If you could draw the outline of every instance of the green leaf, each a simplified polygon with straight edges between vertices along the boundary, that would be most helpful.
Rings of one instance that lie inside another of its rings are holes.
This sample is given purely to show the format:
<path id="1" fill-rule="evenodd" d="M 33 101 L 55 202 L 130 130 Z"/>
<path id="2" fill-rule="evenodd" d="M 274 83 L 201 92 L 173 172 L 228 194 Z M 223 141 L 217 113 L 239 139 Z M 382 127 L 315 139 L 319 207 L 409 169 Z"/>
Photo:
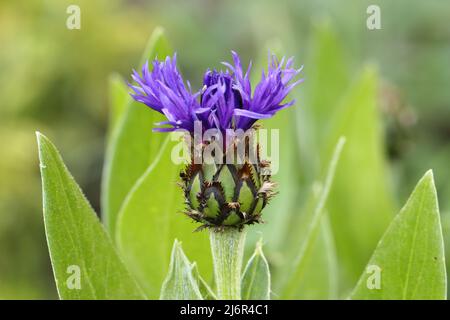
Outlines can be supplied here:
<path id="1" fill-rule="evenodd" d="M 55 146 L 43 134 L 37 133 L 41 173 L 42 177 L 44 218 L 47 240 L 58 292 L 61 299 L 144 299 L 144 295 L 126 269 L 116 252 L 110 239 L 93 210 L 64 164 Z"/>
<path id="2" fill-rule="evenodd" d="M 208 236 L 206 232 L 193 232 L 196 226 L 191 219 L 183 215 L 184 203 L 182 191 L 176 184 L 179 179 L 179 175 L 182 165 L 175 165 L 171 160 L 172 145 L 167 137 L 156 159 L 136 183 L 128 195 L 119 214 L 117 225 L 116 240 L 121 253 L 130 269 L 134 272 L 150 298 L 157 298 L 169 264 L 169 258 L 170 248 L 175 238 L 183 242 L 187 253 L 192 259 L 198 263 L 200 271 L 207 276 L 212 276 L 212 270 Z M 182 140 L 177 143 L 184 143 Z"/>
<path id="3" fill-rule="evenodd" d="M 305 263 L 303 274 L 296 286 L 295 298 L 302 300 L 315 300 L 338 299 L 338 269 L 333 237 L 329 220 L 328 215 L 324 212 L 320 225 L 319 233 L 316 239 L 313 239 L 311 254 Z M 298 234 L 306 233 L 306 225 L 302 228 L 302 224 L 295 224 L 298 229 L 294 232 Z M 289 263 L 279 274 L 288 274 L 292 267 Z M 303 241 L 295 241 L 298 255 L 298 248 Z M 305 218 L 301 220 L 304 224 L 308 223 L 307 215 L 305 214 Z M 292 262 L 292 258 L 287 260 Z"/>
<path id="4" fill-rule="evenodd" d="M 248 262 L 243 274 L 241 286 L 241 296 L 243 300 L 270 300 L 271 282 L 270 272 L 268 263 L 262 251 L 262 241 L 260 240 L 257 244 L 254 252 Z"/>
<path id="5" fill-rule="evenodd" d="M 294 107 L 297 120 L 296 130 L 299 146 L 299 161 L 302 165 L 302 169 L 299 173 L 306 183 L 311 183 L 324 172 L 320 171 L 327 166 L 328 158 L 320 159 L 320 150 L 325 144 L 331 121 L 339 112 L 337 103 L 350 84 L 350 77 L 347 63 L 344 58 L 345 54 L 342 45 L 331 25 L 325 21 L 321 21 L 314 28 L 306 61 L 301 61 L 305 66 L 305 82 L 294 92 L 300 105 Z"/>
<path id="6" fill-rule="evenodd" d="M 406 299 L 410 300 L 433 299 L 446 299 L 446 276 L 443 240 L 437 196 L 431 169 L 424 176 L 419 182 L 405 205 L 393 221 L 379 243 L 375 251 L 351 296 L 352 299 Z"/>
<path id="7" fill-rule="evenodd" d="M 325 180 L 323 188 L 308 222 L 307 223 L 308 229 L 306 230 L 305 237 L 299 250 L 297 256 L 294 260 L 293 267 L 293 272 L 286 285 L 283 296 L 288 299 L 294 299 L 297 297 L 298 289 L 301 285 L 305 277 L 307 268 L 314 253 L 313 250 L 316 244 L 317 239 L 320 233 L 320 228 L 324 213 L 324 209 L 332 184 L 338 162 L 345 142 L 345 138 L 341 137 L 338 142 L 333 153 Z"/>
<path id="8" fill-rule="evenodd" d="M 112 73 L 109 78 L 109 104 L 110 108 L 109 125 L 109 131 L 112 132 L 117 124 L 120 123 L 120 119 L 122 118 L 127 106 L 130 102 L 130 96 L 124 79 L 117 73 Z"/>
<path id="9" fill-rule="evenodd" d="M 447 275 L 450 271 L 450 212 L 444 212 L 446 213 L 442 213 L 441 218 L 444 240 L 445 255 L 446 263 L 446 267 Z M 447 296 L 449 296 L 450 290 L 450 286 L 447 286 Z"/>
<path id="10" fill-rule="evenodd" d="M 328 137 L 328 146 L 323 151 L 323 158 L 329 158 L 335 143 L 340 136 L 345 136 L 348 141 L 341 157 L 327 206 L 335 239 L 338 258 L 340 262 L 344 289 L 349 290 L 351 284 L 356 282 L 360 273 L 375 247 L 379 239 L 391 221 L 395 207 L 388 179 L 388 171 L 385 156 L 385 150 L 377 105 L 377 73 L 373 68 L 367 67 L 355 81 L 338 107 L 340 113 L 333 121 L 332 129 Z"/>
<path id="11" fill-rule="evenodd" d="M 156 122 L 161 121 L 164 117 L 157 112 L 151 110 L 147 107 L 128 98 L 121 117 L 115 125 L 112 131 L 107 148 L 102 183 L 102 193 L 101 197 L 102 207 L 102 216 L 107 228 L 111 235 L 114 235 L 117 215 L 126 196 L 136 181 L 145 171 L 155 157 L 161 145 L 164 135 L 152 132 Z M 171 53 L 167 41 L 161 28 L 156 28 L 150 39 L 141 63 L 147 58 L 153 59 L 156 55 L 163 57 Z"/>
<path id="12" fill-rule="evenodd" d="M 311 45 L 312 49 L 305 64 L 305 81 L 303 89 L 295 91 L 299 101 L 304 103 L 304 107 L 296 107 L 300 162 L 303 168 L 300 172 L 302 184 L 309 184 L 326 170 L 327 162 L 338 138 L 344 135 L 347 139 L 347 145 L 342 155 L 328 203 L 327 208 L 335 240 L 338 259 L 340 263 L 340 286 L 344 291 L 349 290 L 358 277 L 381 235 L 389 224 L 396 209 L 390 188 L 384 154 L 385 150 L 379 113 L 379 109 L 376 104 L 378 96 L 377 83 L 377 75 L 372 68 L 368 68 L 352 82 L 350 64 L 345 60 L 346 52 L 339 39 L 329 24 L 321 23 L 315 31 Z"/>
<path id="13" fill-rule="evenodd" d="M 217 300 L 217 296 L 216 295 L 210 286 L 203 278 L 200 274 L 196 263 L 194 261 L 193 265 L 193 269 L 192 271 L 194 277 L 197 282 L 200 292 L 202 296 L 205 300 Z"/>
<path id="14" fill-rule="evenodd" d="M 167 276 L 164 281 L 162 286 L 160 298 L 162 300 L 203 300 L 196 280 L 193 275 L 193 271 L 194 265 L 190 263 L 183 251 L 181 245 L 182 244 L 175 239 L 172 251 L 169 269 Z"/>
<path id="15" fill-rule="evenodd" d="M 337 260 L 333 236 L 327 212 L 324 212 L 320 223 L 321 225 L 317 239 L 312 239 L 313 242 L 311 252 L 311 256 L 305 264 L 304 271 L 304 275 L 296 287 L 295 298 L 304 300 L 319 299 L 336 299 L 338 296 L 338 271 Z M 312 185 L 309 195 L 302 208 L 295 210 L 297 214 L 292 216 L 286 235 L 285 244 L 283 251 L 283 260 L 288 261 L 295 261 L 298 257 L 298 250 L 308 238 L 308 229 L 313 219 L 316 207 L 323 190 L 323 184 L 317 180 Z M 289 278 L 292 268 L 292 264 L 288 263 L 284 263 L 279 272 L 275 273 L 274 280 L 275 293 L 282 291 L 283 286 Z"/>
<path id="16" fill-rule="evenodd" d="M 315 28 L 311 47 L 306 64 L 307 81 L 305 81 L 303 90 L 298 90 L 301 92 L 307 92 L 306 99 L 306 105 L 311 106 L 308 110 L 311 112 L 316 124 L 317 143 L 323 143 L 323 135 L 335 113 L 340 111 L 333 107 L 336 103 L 336 98 L 341 96 L 349 84 L 350 77 L 349 76 L 348 63 L 346 63 L 342 46 L 336 34 L 329 23 L 325 22 L 321 22 Z M 300 109 L 296 111 L 303 112 Z"/>
<path id="17" fill-rule="evenodd" d="M 320 231 L 312 252 L 309 262 L 305 268 L 305 275 L 302 282 L 298 285 L 297 297 L 304 300 L 319 299 L 338 299 L 338 266 L 333 237 L 329 221 L 328 214 L 324 214 L 322 218 Z"/>

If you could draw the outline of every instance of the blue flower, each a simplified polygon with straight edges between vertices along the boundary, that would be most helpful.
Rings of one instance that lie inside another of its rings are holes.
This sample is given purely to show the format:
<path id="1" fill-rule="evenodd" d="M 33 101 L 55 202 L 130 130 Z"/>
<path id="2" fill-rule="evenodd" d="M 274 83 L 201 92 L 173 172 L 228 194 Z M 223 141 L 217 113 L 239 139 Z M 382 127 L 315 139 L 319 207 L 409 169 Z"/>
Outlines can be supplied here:
<path id="1" fill-rule="evenodd" d="M 304 79 L 293 81 L 302 70 L 293 68 L 293 58 L 288 59 L 285 64 L 284 57 L 279 63 L 275 56 L 270 56 L 267 74 L 263 71 L 261 79 L 255 88 L 253 93 L 249 78 L 251 62 L 244 75 L 240 59 L 237 53 L 232 52 L 233 61 L 234 65 L 223 63 L 226 67 L 226 71 L 206 70 L 203 79 L 203 86 L 198 92 L 192 92 L 189 82 L 185 83 L 176 65 L 176 55 L 172 58 L 168 57 L 162 62 L 155 59 L 153 63 L 153 70 L 149 71 L 148 61 L 143 67 L 141 75 L 133 69 L 132 79 L 135 81 L 135 85 L 129 85 L 133 92 L 131 94 L 134 99 L 165 115 L 168 120 L 157 124 L 164 127 L 154 128 L 155 131 L 163 131 L 185 130 L 193 134 L 195 121 L 200 121 L 204 130 L 215 128 L 223 132 L 229 129 L 237 129 L 248 130 L 259 119 L 270 118 L 277 112 L 294 104 L 294 100 L 285 103 L 286 97 L 293 88 Z"/>

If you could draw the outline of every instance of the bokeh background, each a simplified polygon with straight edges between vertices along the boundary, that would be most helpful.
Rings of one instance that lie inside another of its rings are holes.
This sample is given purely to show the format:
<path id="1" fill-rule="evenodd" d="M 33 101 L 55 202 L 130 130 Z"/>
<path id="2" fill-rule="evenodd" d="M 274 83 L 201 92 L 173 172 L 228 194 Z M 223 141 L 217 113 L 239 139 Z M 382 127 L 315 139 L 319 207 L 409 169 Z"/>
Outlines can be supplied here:
<path id="1" fill-rule="evenodd" d="M 308 78 L 317 81 L 307 61 L 334 59 L 337 54 L 343 62 L 342 68 L 330 67 L 330 79 L 343 70 L 350 76 L 356 75 L 365 63 L 369 63 L 376 68 L 379 78 L 377 105 L 384 139 L 381 157 L 387 161 L 386 179 L 391 188 L 393 215 L 406 199 L 417 181 L 427 169 L 433 168 L 436 181 L 445 230 L 449 230 L 447 213 L 450 209 L 450 40 L 450 2 L 436 0 L 426 1 L 412 0 L 382 1 L 349 0 L 345 1 L 304 0 L 278 1 L 259 0 L 243 1 L 234 0 L 224 1 L 191 0 L 187 1 L 102 0 L 22 0 L 8 1 L 2 0 L 0 7 L 0 298 L 56 298 L 43 227 L 41 204 L 41 191 L 35 135 L 36 130 L 43 132 L 55 142 L 74 176 L 95 208 L 100 211 L 100 181 L 108 119 L 108 79 L 114 71 L 129 80 L 130 70 L 135 67 L 153 29 L 159 25 L 163 26 L 172 45 L 179 54 L 180 66 L 185 76 L 198 86 L 201 73 L 209 66 L 218 66 L 218 62 L 230 59 L 230 49 L 238 51 L 245 61 L 266 55 L 268 46 L 283 47 L 283 54 L 294 55 L 299 63 L 305 63 L 305 87 L 299 87 L 299 102 L 296 107 L 308 113 L 314 106 L 315 99 L 308 99 Z M 369 31 L 366 27 L 366 9 L 370 3 L 380 5 L 382 30 Z M 81 30 L 67 30 L 66 25 L 66 9 L 72 3 L 81 7 Z M 338 86 L 330 88 L 326 80 L 319 93 L 329 103 L 330 111 L 320 115 L 325 119 L 333 113 L 333 102 L 341 93 Z M 317 44 L 323 37 L 332 44 L 323 53 Z M 352 277 L 344 274 L 343 278 L 351 285 Z M 362 253 L 363 260 L 371 256 L 369 251 Z M 353 247 L 343 249 L 351 255 Z M 304 170 L 300 161 L 298 171 Z M 275 251 L 272 256 L 275 262 L 277 256 Z"/>

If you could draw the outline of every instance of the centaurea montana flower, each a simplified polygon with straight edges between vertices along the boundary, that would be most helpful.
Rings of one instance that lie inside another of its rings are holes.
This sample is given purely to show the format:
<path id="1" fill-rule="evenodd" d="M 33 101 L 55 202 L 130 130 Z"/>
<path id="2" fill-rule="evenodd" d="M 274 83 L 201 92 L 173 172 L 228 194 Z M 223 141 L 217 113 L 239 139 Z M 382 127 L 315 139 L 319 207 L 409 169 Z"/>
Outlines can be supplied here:
<path id="1" fill-rule="evenodd" d="M 133 70 L 132 78 L 136 84 L 130 86 L 133 91 L 132 98 L 165 115 L 167 120 L 156 125 L 163 126 L 153 130 L 162 132 L 182 130 L 194 136 L 197 122 L 201 124 L 202 132 L 213 128 L 223 135 L 228 135 L 228 130 L 241 130 L 245 132 L 252 128 L 257 120 L 269 118 L 279 111 L 292 105 L 294 101 L 285 102 L 289 92 L 303 80 L 293 81 L 302 69 L 293 69 L 293 58 L 278 62 L 275 56 L 270 56 L 267 73 L 263 72 L 260 80 L 253 92 L 249 77 L 251 68 L 251 62 L 244 74 L 239 56 L 232 51 L 233 65 L 225 62 L 226 71 L 207 70 L 203 77 L 203 87 L 194 93 L 189 83 L 184 81 L 176 65 L 176 54 L 172 58 L 168 57 L 163 61 L 154 60 L 151 72 L 147 62 L 142 69 L 142 75 Z M 267 170 L 269 162 L 260 159 L 259 146 L 255 147 L 244 138 L 241 142 L 247 150 L 238 162 L 235 157 L 232 162 L 197 163 L 193 160 L 180 175 L 187 207 L 186 214 L 206 227 L 221 229 L 228 227 L 242 228 L 245 224 L 252 224 L 261 221 L 261 212 L 274 194 L 274 185 Z M 237 142 L 233 142 L 230 149 L 226 143 L 225 153 L 237 149 Z M 210 141 L 202 141 L 202 150 Z"/>
<path id="2" fill-rule="evenodd" d="M 203 86 L 200 90 L 193 92 L 189 83 L 184 81 L 176 65 L 176 54 L 172 58 L 168 57 L 163 61 L 153 60 L 153 71 L 149 71 L 148 61 L 143 67 L 141 76 L 135 69 L 132 76 L 137 85 L 129 85 L 134 92 L 132 96 L 136 101 L 141 102 L 166 116 L 168 120 L 157 125 L 168 125 L 168 127 L 156 128 L 155 131 L 172 131 L 182 129 L 192 133 L 194 129 L 193 121 L 201 121 L 203 129 L 217 128 L 223 131 L 227 129 L 241 129 L 245 131 L 251 128 L 255 121 L 272 117 L 277 112 L 292 105 L 295 101 L 283 103 L 290 91 L 304 79 L 291 82 L 302 70 L 293 68 L 293 58 L 288 59 L 284 65 L 285 57 L 279 63 L 275 56 L 270 56 L 267 74 L 263 71 L 260 82 L 256 85 L 253 95 L 249 76 L 251 68 L 251 62 L 244 75 L 240 59 L 237 53 L 232 52 L 234 65 L 224 62 L 223 64 L 228 68 L 224 71 L 206 70 L 203 79 Z"/>

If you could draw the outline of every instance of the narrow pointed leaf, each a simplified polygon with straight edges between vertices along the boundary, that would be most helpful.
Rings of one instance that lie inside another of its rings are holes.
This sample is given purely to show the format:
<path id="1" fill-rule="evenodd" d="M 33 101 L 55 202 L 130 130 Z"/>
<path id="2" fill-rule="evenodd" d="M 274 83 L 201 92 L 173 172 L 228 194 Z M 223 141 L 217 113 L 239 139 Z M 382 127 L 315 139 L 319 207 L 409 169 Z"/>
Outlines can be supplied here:
<path id="1" fill-rule="evenodd" d="M 116 252 L 110 239 L 84 195 L 70 174 L 56 148 L 46 137 L 41 134 L 37 133 L 41 173 L 42 177 L 44 218 L 48 245 L 54 274 L 59 295 L 61 299 L 141 299 L 145 298 L 142 292 L 123 264 Z"/>
<path id="2" fill-rule="evenodd" d="M 190 263 L 183 251 L 180 243 L 175 239 L 172 251 L 169 269 L 167 276 L 162 284 L 160 299 L 163 300 L 203 300 L 196 279 L 194 278 L 193 271 L 194 265 Z"/>
<path id="3" fill-rule="evenodd" d="M 294 260 L 293 265 L 293 272 L 286 285 L 283 296 L 289 299 L 295 299 L 297 295 L 297 290 L 303 281 L 307 267 L 313 254 L 312 250 L 316 244 L 317 238 L 320 233 L 320 227 L 324 212 L 324 208 L 332 185 L 335 172 L 343 147 L 345 143 L 345 138 L 341 137 L 338 142 L 333 153 L 325 180 L 323 189 L 319 198 L 318 199 L 309 221 L 307 225 L 309 226 L 302 244 L 299 249 L 298 254 Z"/>
<path id="4" fill-rule="evenodd" d="M 321 218 L 319 234 L 312 244 L 311 255 L 304 267 L 304 275 L 296 287 L 295 297 L 298 299 L 336 299 L 338 295 L 338 270 L 336 253 L 332 230 L 329 221 L 328 213 L 326 211 Z M 314 215 L 316 207 L 323 190 L 323 184 L 317 180 L 312 186 L 309 195 L 302 208 L 297 214 L 293 216 L 289 224 L 285 242 L 286 246 L 283 259 L 286 261 L 297 261 L 299 249 L 308 238 L 308 230 Z M 282 271 L 275 273 L 274 285 L 274 291 L 278 292 L 282 291 L 283 285 L 289 278 L 292 268 L 292 263 L 285 263 L 282 267 Z"/>
<path id="5" fill-rule="evenodd" d="M 184 207 L 184 201 L 182 191 L 177 185 L 182 165 L 175 165 L 172 161 L 171 156 L 173 144 L 169 142 L 169 136 L 161 147 L 160 152 L 155 160 L 133 187 L 126 199 L 118 217 L 116 236 L 118 246 L 127 264 L 143 285 L 146 292 L 150 298 L 158 298 L 162 282 L 166 276 L 169 263 L 171 245 L 176 237 L 184 243 L 184 247 L 188 255 L 198 263 L 199 269 L 206 277 L 211 276 L 212 270 L 207 232 L 194 232 L 196 226 L 189 218 L 182 214 Z"/>
<path id="6" fill-rule="evenodd" d="M 147 107 L 128 98 L 124 107 L 123 114 L 115 125 L 112 131 L 107 148 L 102 183 L 102 217 L 111 235 L 115 233 L 115 227 L 118 213 L 123 202 L 126 196 L 138 178 L 142 175 L 153 160 L 157 153 L 164 137 L 163 135 L 151 132 L 156 122 L 161 121 L 164 117 L 156 112 L 150 111 Z M 150 39 L 141 63 L 146 59 L 154 59 L 155 56 L 162 57 L 169 55 L 171 51 L 165 38 L 162 28 L 156 28 Z"/>
<path id="7" fill-rule="evenodd" d="M 362 269 L 369 258 L 380 238 L 392 219 L 395 207 L 389 181 L 386 160 L 384 156 L 384 145 L 377 101 L 377 71 L 371 67 L 366 67 L 353 83 L 338 107 L 340 111 L 333 121 L 332 128 L 328 137 L 328 146 L 324 148 L 323 157 L 327 158 L 332 151 L 335 141 L 341 136 L 345 136 L 347 140 L 346 146 L 341 157 L 327 206 L 328 211 L 336 244 L 338 259 L 341 263 L 341 274 L 345 290 L 350 290 L 350 285 L 356 282 Z"/>
<path id="8" fill-rule="evenodd" d="M 125 80 L 117 73 L 110 74 L 109 81 L 109 127 L 108 129 L 111 134 L 117 124 L 123 116 L 127 106 L 130 102 L 130 96 L 128 92 L 128 88 L 126 85 Z"/>
<path id="9" fill-rule="evenodd" d="M 217 300 L 217 297 L 213 290 L 210 286 L 203 278 L 200 274 L 196 263 L 194 261 L 192 273 L 193 272 L 194 277 L 197 282 L 200 292 L 202 296 L 205 300 Z"/>
<path id="10" fill-rule="evenodd" d="M 301 93 L 306 93 L 307 106 L 311 106 L 309 110 L 316 123 L 316 127 L 317 143 L 322 143 L 329 121 L 333 118 L 334 113 L 339 112 L 338 108 L 333 107 L 336 103 L 336 98 L 342 95 L 349 83 L 350 78 L 349 74 L 348 65 L 345 60 L 345 56 L 343 48 L 336 33 L 328 22 L 321 22 L 315 27 L 311 49 L 308 56 L 308 60 L 305 63 L 306 67 L 307 79 L 304 84 L 305 90 L 298 91 Z M 297 112 L 301 112 L 306 111 L 297 108 Z"/>
<path id="11" fill-rule="evenodd" d="M 443 232 L 444 240 L 445 255 L 446 263 L 446 270 L 448 275 L 450 271 L 450 212 L 447 211 L 441 215 Z M 449 296 L 450 290 L 450 286 L 447 285 L 447 296 Z"/>
<path id="12" fill-rule="evenodd" d="M 333 236 L 328 216 L 325 212 L 321 220 L 319 233 L 312 246 L 311 255 L 305 263 L 303 275 L 300 279 L 296 286 L 296 290 L 294 295 L 296 299 L 305 300 L 317 300 L 338 299 L 338 267 L 335 250 Z M 289 273 L 291 266 L 289 263 L 280 273 Z M 296 232 L 301 233 L 308 228 L 298 228 Z M 278 287 L 276 288 L 275 292 L 279 292 Z M 295 243 L 303 243 L 303 240 Z M 305 218 L 301 221 L 307 221 Z"/>
<path id="13" fill-rule="evenodd" d="M 336 105 L 350 83 L 350 75 L 345 58 L 344 48 L 335 31 L 329 23 L 322 21 L 315 25 L 306 61 L 302 61 L 305 66 L 305 80 L 303 89 L 294 91 L 300 106 L 293 108 L 297 116 L 297 124 L 296 128 L 299 145 L 299 155 L 302 168 L 299 173 L 303 179 L 310 183 L 320 176 L 322 168 L 326 167 L 328 158 L 320 158 L 320 151 L 327 141 L 327 135 L 330 124 L 334 118 L 340 111 Z"/>
<path id="14" fill-rule="evenodd" d="M 336 251 L 340 266 L 339 270 L 341 289 L 347 292 L 351 289 L 379 239 L 391 221 L 395 206 L 390 188 L 384 150 L 383 132 L 377 103 L 378 99 L 378 78 L 374 68 L 367 68 L 352 81 L 353 70 L 346 60 L 345 48 L 329 24 L 321 23 L 312 37 L 311 52 L 305 63 L 305 90 L 298 90 L 298 100 L 305 103 L 303 108 L 296 108 L 300 163 L 302 163 L 301 180 L 310 183 L 326 170 L 327 162 L 338 138 L 344 135 L 347 139 L 347 145 L 342 155 L 327 206 L 336 246 Z"/>
<path id="15" fill-rule="evenodd" d="M 446 276 L 443 239 L 437 197 L 432 172 L 428 171 L 419 182 L 405 205 L 393 221 L 379 243 L 375 251 L 351 296 L 352 299 L 405 299 L 409 300 L 434 299 L 446 299 Z"/>
<path id="16" fill-rule="evenodd" d="M 244 271 L 241 285 L 242 291 L 241 295 L 243 300 L 270 300 L 271 284 L 271 280 L 269 266 L 262 250 L 262 243 L 261 240 L 257 243 L 254 253 L 250 258 Z"/>

